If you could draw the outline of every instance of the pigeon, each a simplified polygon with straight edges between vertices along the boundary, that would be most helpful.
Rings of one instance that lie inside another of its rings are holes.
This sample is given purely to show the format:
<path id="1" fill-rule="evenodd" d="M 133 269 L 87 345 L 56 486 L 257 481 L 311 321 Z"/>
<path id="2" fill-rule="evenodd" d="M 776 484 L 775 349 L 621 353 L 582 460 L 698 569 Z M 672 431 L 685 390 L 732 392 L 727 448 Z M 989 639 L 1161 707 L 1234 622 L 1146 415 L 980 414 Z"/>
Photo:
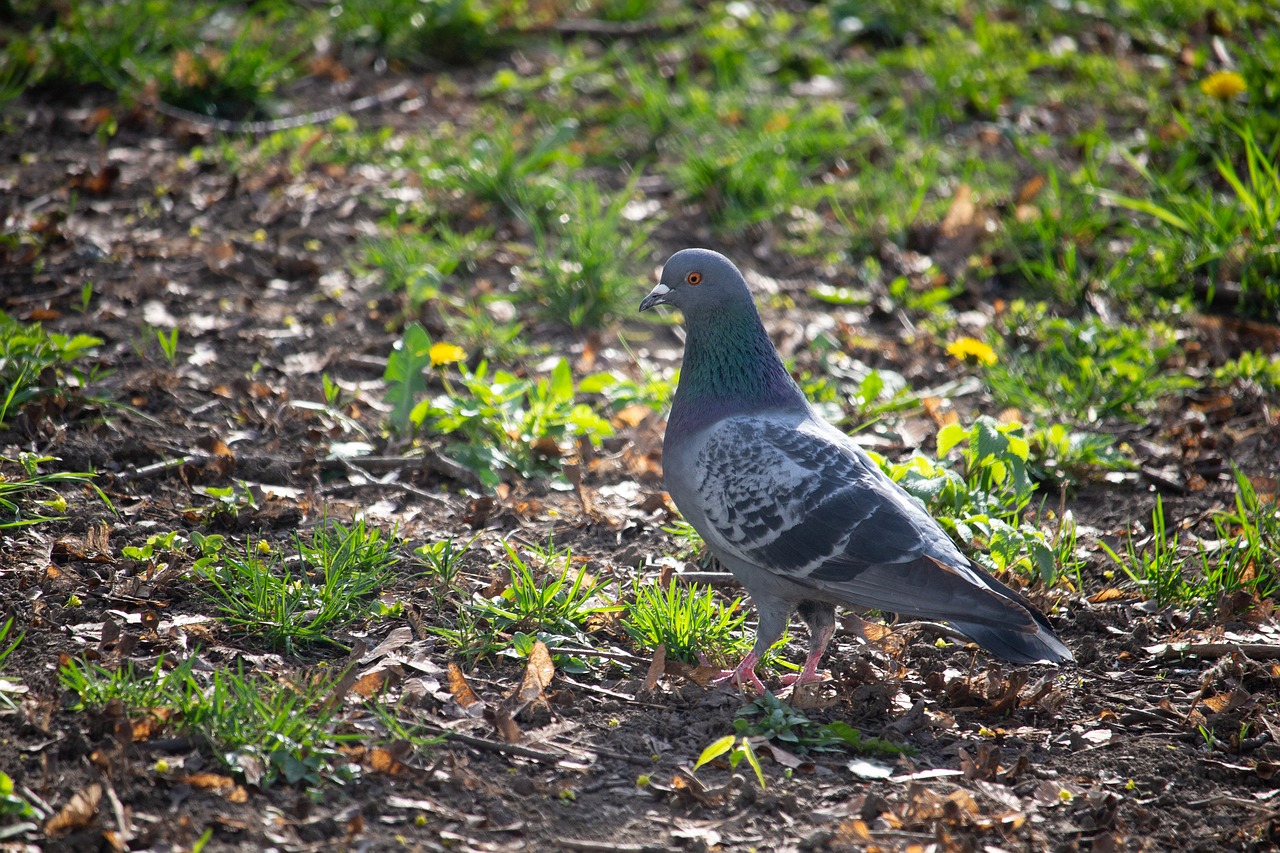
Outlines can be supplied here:
<path id="1" fill-rule="evenodd" d="M 835 631 L 835 606 L 884 611 L 943 622 L 997 656 L 1017 664 L 1071 662 L 1074 656 L 1031 602 L 969 560 L 922 505 L 890 478 L 849 437 L 820 417 L 788 372 L 766 332 L 743 275 L 728 258 L 711 250 L 692 248 L 677 252 L 665 264 L 659 282 L 639 305 L 641 311 L 665 304 L 680 309 L 686 333 L 683 365 L 663 439 L 664 483 L 677 508 L 750 594 L 758 613 L 757 642 L 736 668 L 719 674 L 716 680 L 765 692 L 755 667 L 797 613 L 810 629 L 811 647 L 801 672 L 784 680 L 785 684 L 823 681 L 817 667 Z"/>

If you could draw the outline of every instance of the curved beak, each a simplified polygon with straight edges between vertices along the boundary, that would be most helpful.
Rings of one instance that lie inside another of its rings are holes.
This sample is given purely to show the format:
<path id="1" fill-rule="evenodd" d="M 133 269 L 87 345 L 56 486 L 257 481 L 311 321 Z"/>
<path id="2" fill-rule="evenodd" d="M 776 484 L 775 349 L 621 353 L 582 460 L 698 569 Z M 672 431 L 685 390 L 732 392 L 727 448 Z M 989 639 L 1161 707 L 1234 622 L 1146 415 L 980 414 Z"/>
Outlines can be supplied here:
<path id="1" fill-rule="evenodd" d="M 661 304 L 669 304 L 665 297 L 670 292 L 670 288 L 666 285 L 660 282 L 652 290 L 644 299 L 639 306 L 639 311 L 644 311 Z"/>

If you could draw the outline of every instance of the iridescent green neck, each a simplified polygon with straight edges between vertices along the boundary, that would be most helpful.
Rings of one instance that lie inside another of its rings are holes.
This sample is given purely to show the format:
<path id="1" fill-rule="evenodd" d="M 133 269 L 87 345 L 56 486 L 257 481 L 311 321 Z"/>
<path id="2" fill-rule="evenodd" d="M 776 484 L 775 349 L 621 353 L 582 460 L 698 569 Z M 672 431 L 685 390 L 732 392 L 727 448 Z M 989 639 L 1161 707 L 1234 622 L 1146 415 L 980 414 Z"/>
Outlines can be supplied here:
<path id="1" fill-rule="evenodd" d="M 699 312 L 693 317 L 686 316 L 685 354 L 668 428 L 677 432 L 691 431 L 730 415 L 806 405 L 804 396 L 787 371 L 766 333 L 754 306 L 748 305 L 730 305 L 716 311 Z"/>

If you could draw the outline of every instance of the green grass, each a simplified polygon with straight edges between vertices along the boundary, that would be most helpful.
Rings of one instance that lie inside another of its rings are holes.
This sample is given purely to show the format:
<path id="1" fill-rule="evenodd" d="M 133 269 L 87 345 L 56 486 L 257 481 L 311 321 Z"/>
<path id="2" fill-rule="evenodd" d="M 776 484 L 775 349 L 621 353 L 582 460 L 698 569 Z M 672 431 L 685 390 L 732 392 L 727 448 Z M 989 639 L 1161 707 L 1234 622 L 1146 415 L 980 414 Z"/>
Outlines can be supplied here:
<path id="1" fill-rule="evenodd" d="M 1267 355 L 1264 351 L 1243 351 L 1239 357 L 1228 360 L 1213 371 L 1214 379 L 1222 383 L 1239 383 L 1253 385 L 1264 394 L 1273 396 L 1280 392 L 1280 354 Z"/>
<path id="2" fill-rule="evenodd" d="M 480 0 L 443 0 L 427 3 L 416 0 L 345 0 L 340 4 L 335 4 L 330 15 L 337 37 L 348 44 L 371 47 L 385 57 L 418 66 L 437 66 L 441 64 L 471 64 L 493 51 L 504 41 L 500 12 L 504 5 Z"/>
<path id="3" fill-rule="evenodd" d="M 288 653 L 310 646 L 343 646 L 334 633 L 352 623 L 378 614 L 371 598 L 389 581 L 391 568 L 398 562 L 390 539 L 361 520 L 350 526 L 329 522 L 306 536 L 294 535 L 293 554 L 287 554 L 263 541 L 246 544 L 242 550 L 223 549 L 217 560 L 198 563 L 195 571 L 209 585 L 206 594 L 225 622 L 247 639 L 262 639 L 270 648 Z"/>
<path id="4" fill-rule="evenodd" d="M 1236 469 L 1234 476 L 1236 490 L 1233 507 L 1214 512 L 1213 520 L 1216 536 L 1213 540 L 1196 539 L 1193 544 L 1185 544 L 1177 526 L 1170 532 L 1162 500 L 1158 497 L 1145 538 L 1137 541 L 1131 532 L 1119 553 L 1104 543 L 1101 547 L 1144 596 L 1163 606 L 1216 602 L 1222 595 L 1242 590 L 1259 599 L 1273 598 L 1280 590 L 1280 512 L 1274 502 L 1263 501 L 1247 477 Z"/>
<path id="5" fill-rule="evenodd" d="M 58 80 L 100 84 L 137 99 L 150 87 L 167 103 L 199 113 L 243 115 L 259 110 L 281 85 L 295 76 L 304 41 L 293 25 L 298 19 L 283 2 L 256 3 L 252 14 L 238 14 L 233 4 L 211 2 L 184 3 L 173 0 L 75 0 L 63 11 L 47 43 L 51 56 L 47 77 Z"/>
<path id="6" fill-rule="evenodd" d="M 1160 402 L 1198 384 L 1183 372 L 1177 331 L 1171 324 L 1153 319 L 1140 325 L 1115 322 L 1092 316 L 1076 319 L 1053 316 L 1044 304 L 1013 303 L 988 338 L 999 358 L 983 370 L 983 377 L 1000 403 L 1053 420 L 1067 420 L 1085 424 L 1116 417 L 1139 422 L 1152 413 Z"/>
<path id="7" fill-rule="evenodd" d="M 486 253 L 486 245 L 492 236 L 492 229 L 480 229 L 467 233 L 458 233 L 443 224 L 428 232 L 407 231 L 368 239 L 360 246 L 356 268 L 360 271 L 379 271 L 384 287 L 391 292 L 403 292 L 411 310 L 415 312 L 423 306 L 440 298 L 447 282 L 457 272 L 469 272 L 476 260 Z"/>
<path id="8" fill-rule="evenodd" d="M 1153 169 L 1130 154 L 1127 161 L 1147 184 L 1148 194 L 1136 197 L 1099 189 L 1100 197 L 1135 213 L 1137 220 L 1132 233 L 1149 254 L 1162 259 L 1167 287 L 1174 291 L 1185 290 L 1187 281 L 1200 284 L 1208 300 L 1226 281 L 1239 284 L 1241 307 L 1273 317 L 1280 300 L 1280 252 L 1276 252 L 1275 237 L 1280 226 L 1280 171 L 1276 165 L 1280 150 L 1280 138 L 1261 140 L 1251 125 L 1229 124 L 1230 137 L 1206 141 L 1207 152 L 1189 146 L 1164 170 Z M 1215 171 L 1207 175 L 1197 167 L 1200 158 L 1210 158 Z M 1197 131 L 1184 123 L 1188 136 Z"/>
<path id="9" fill-rule="evenodd" d="M 98 709 L 117 701 L 132 721 L 150 719 L 155 730 L 170 724 L 203 740 L 217 761 L 250 784 L 266 788 L 278 782 L 315 786 L 326 780 L 344 781 L 351 777 L 352 767 L 337 746 L 366 738 L 362 734 L 340 731 L 337 723 L 342 704 L 331 699 L 341 675 L 297 684 L 228 668 L 201 675 L 194 670 L 195 656 L 171 666 L 162 657 L 150 670 L 138 671 L 131 662 L 117 669 L 71 657 L 59 669 L 60 682 L 77 697 L 72 710 Z"/>
<path id="10" fill-rule="evenodd" d="M 713 660 L 729 660 L 743 657 L 750 649 L 753 641 L 742 632 L 746 616 L 739 608 L 741 598 L 727 604 L 716 596 L 710 588 L 679 584 L 674 576 L 665 589 L 656 584 L 633 584 L 631 600 L 626 603 L 623 625 L 633 641 L 643 648 L 651 650 L 660 645 L 665 646 L 667 657 L 689 663 L 696 663 L 700 653 Z"/>
<path id="11" fill-rule="evenodd" d="M 530 260 L 530 269 L 518 293 L 520 298 L 547 320 L 579 330 L 600 328 L 633 308 L 635 286 L 633 277 L 624 272 L 639 261 L 655 220 L 630 225 L 623 216 L 641 173 L 635 171 L 626 187 L 610 196 L 602 194 L 594 181 L 575 181 L 564 185 L 565 202 L 557 206 L 547 225 L 539 217 L 531 218 L 535 251 Z"/>
<path id="12" fill-rule="evenodd" d="M 55 457 L 21 453 L 16 460 L 0 456 L 0 530 L 7 530 L 64 519 L 69 504 L 59 489 L 74 487 L 90 491 L 110 510 L 114 510 L 110 499 L 93 481 L 96 476 L 93 472 L 42 471 L 41 468 L 60 461 Z"/>
<path id="13" fill-rule="evenodd" d="M 13 697 L 18 696 L 26 692 L 26 688 L 19 682 L 9 680 L 3 676 L 5 662 L 21 643 L 26 633 L 18 633 L 16 637 L 9 639 L 14 625 L 14 619 L 10 616 L 0 627 L 0 706 L 6 707 L 10 712 L 17 710 L 17 705 Z"/>
<path id="14" fill-rule="evenodd" d="M 563 637 L 578 637 L 584 634 L 592 617 L 621 610 L 620 606 L 606 602 L 601 596 L 603 592 L 581 565 L 575 569 L 571 552 L 557 550 L 550 543 L 546 548 L 534 549 L 525 557 L 509 542 L 505 542 L 509 583 L 501 593 L 491 598 L 476 598 L 471 605 L 475 612 L 490 620 L 500 630 L 512 629 L 527 633 Z"/>

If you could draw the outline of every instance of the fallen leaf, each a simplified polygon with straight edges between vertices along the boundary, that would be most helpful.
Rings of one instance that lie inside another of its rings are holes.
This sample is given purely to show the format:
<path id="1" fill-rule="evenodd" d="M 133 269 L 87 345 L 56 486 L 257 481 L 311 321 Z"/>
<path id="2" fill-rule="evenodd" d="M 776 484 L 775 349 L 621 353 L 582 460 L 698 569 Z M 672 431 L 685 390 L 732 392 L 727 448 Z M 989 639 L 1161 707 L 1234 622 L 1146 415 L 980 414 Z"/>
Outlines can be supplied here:
<path id="1" fill-rule="evenodd" d="M 957 237 L 962 230 L 973 226 L 977 218 L 977 207 L 973 200 L 972 188 L 967 184 L 960 184 L 956 189 L 950 206 L 941 224 L 940 229 L 943 236 L 949 238 Z"/>
<path id="2" fill-rule="evenodd" d="M 465 716 L 480 717 L 485 709 L 485 704 L 471 687 L 460 669 L 456 663 L 450 662 L 448 666 L 447 677 L 447 685 L 453 701 Z"/>
<path id="3" fill-rule="evenodd" d="M 666 656 L 666 646 L 660 643 L 654 651 L 646 676 L 643 688 L 643 692 L 652 692 L 665 672 Z"/>
<path id="4" fill-rule="evenodd" d="M 1019 189 L 1015 199 L 1016 204 L 1021 205 L 1029 204 L 1036 198 L 1047 183 L 1045 177 L 1037 174 L 1025 182 Z"/>
<path id="5" fill-rule="evenodd" d="M 522 738 L 522 732 L 510 713 L 502 707 L 496 707 L 486 710 L 485 715 L 493 725 L 497 734 L 502 741 L 513 744 L 519 742 Z"/>
<path id="6" fill-rule="evenodd" d="M 188 785 L 199 790 L 209 790 L 213 791 L 230 790 L 234 788 L 236 784 L 234 779 L 224 775 L 212 773 L 197 773 L 186 777 L 182 780 Z"/>
<path id="7" fill-rule="evenodd" d="M 517 694 L 518 708 L 512 713 L 515 714 L 532 703 L 546 703 L 544 691 L 550 684 L 555 672 L 554 665 L 545 644 L 540 640 L 535 642 L 530 653 L 523 680 Z"/>
<path id="8" fill-rule="evenodd" d="M 651 415 L 653 410 L 647 405 L 640 403 L 633 403 L 619 410 L 614 416 L 614 426 L 638 427 L 647 418 Z"/>
<path id="9" fill-rule="evenodd" d="M 51 836 L 59 836 L 68 832 L 87 826 L 96 814 L 103 792 L 102 785 L 94 783 L 73 795 L 65 806 L 45 824 L 45 834 Z"/>

